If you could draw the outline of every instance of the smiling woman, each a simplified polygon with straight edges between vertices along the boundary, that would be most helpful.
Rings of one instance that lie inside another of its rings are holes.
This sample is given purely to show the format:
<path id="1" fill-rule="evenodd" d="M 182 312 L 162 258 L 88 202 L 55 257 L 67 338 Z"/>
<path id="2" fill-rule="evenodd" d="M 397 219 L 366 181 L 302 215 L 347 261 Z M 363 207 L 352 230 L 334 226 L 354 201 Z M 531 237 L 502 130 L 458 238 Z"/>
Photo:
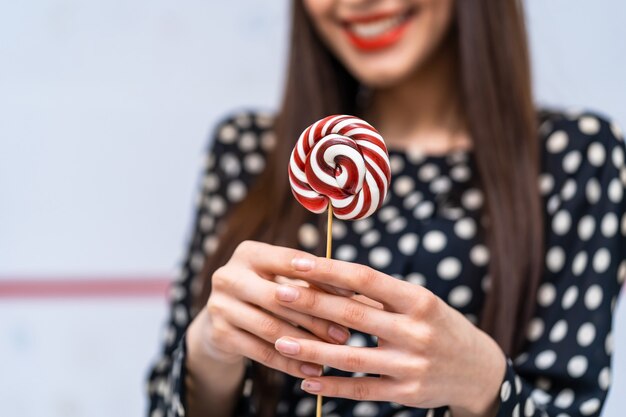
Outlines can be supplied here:
<path id="1" fill-rule="evenodd" d="M 522 8 L 518 1 L 353 0 L 293 1 L 292 40 L 284 100 L 276 116 L 244 111 L 226 119 L 215 130 L 184 271 L 174 290 L 170 328 L 161 361 L 153 368 L 149 385 L 152 415 L 273 416 L 312 416 L 315 408 L 311 392 L 328 397 L 323 410 L 328 416 L 529 417 L 599 416 L 611 382 L 612 316 L 626 272 L 626 172 L 623 137 L 618 127 L 597 113 L 544 111 L 533 108 Z M 388 145 L 392 178 L 387 199 L 374 217 L 333 224 L 334 261 L 306 253 L 321 253 L 323 240 L 317 232 L 325 225 L 300 207 L 290 194 L 287 167 L 293 145 L 306 125 L 327 115 L 344 113 L 363 117 L 378 129 Z"/>

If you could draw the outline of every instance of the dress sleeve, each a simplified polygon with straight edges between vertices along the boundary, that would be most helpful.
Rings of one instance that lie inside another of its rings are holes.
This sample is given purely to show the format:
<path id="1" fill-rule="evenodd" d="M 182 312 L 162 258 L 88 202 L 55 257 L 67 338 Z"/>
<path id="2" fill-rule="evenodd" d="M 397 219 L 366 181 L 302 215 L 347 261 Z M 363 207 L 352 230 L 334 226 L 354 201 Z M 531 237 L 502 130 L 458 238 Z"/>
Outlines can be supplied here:
<path id="1" fill-rule="evenodd" d="M 248 187 L 255 176 L 262 171 L 265 161 L 265 151 L 271 144 L 271 132 L 267 131 L 268 116 L 249 113 L 242 113 L 224 120 L 216 127 L 214 136 L 206 153 L 202 178 L 196 201 L 191 232 L 177 276 L 169 290 L 169 313 L 163 337 L 160 357 L 151 365 L 148 376 L 147 391 L 149 400 L 148 417 L 184 417 L 186 408 L 185 389 L 186 330 L 196 312 L 192 308 L 192 300 L 201 283 L 199 276 L 206 259 L 217 249 L 220 222 L 231 207 L 245 197 Z M 236 413 L 245 413 L 247 406 L 247 396 L 241 396 Z"/>
<path id="2" fill-rule="evenodd" d="M 599 416 L 611 384 L 612 332 L 613 313 L 626 273 L 626 206 L 624 195 L 626 180 L 626 167 L 624 163 L 624 140 L 617 126 L 594 114 L 585 114 L 575 117 L 558 116 L 544 123 L 543 129 L 548 131 L 544 139 L 544 159 L 540 185 L 546 208 L 546 250 L 544 275 L 538 291 L 536 313 L 527 330 L 525 347 L 519 356 L 507 359 L 506 373 L 501 385 L 498 417 L 576 417 Z"/>

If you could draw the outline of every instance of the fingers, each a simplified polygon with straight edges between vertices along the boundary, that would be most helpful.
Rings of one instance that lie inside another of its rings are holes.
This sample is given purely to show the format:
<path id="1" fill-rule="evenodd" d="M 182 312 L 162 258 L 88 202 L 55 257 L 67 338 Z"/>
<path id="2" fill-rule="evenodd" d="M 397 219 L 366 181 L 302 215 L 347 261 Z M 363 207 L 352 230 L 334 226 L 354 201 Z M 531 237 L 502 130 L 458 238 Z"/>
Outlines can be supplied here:
<path id="1" fill-rule="evenodd" d="M 266 366 L 286 373 L 299 378 L 303 378 L 321 375 L 322 369 L 320 365 L 308 363 L 296 359 L 284 357 L 277 352 L 272 344 L 268 343 L 249 333 L 229 325 L 223 324 L 221 328 L 228 327 L 227 331 L 221 331 L 220 334 L 223 338 L 222 342 L 229 350 L 238 352 L 242 355 L 247 357 Z"/>
<path id="2" fill-rule="evenodd" d="M 320 318 L 299 312 L 276 303 L 275 295 L 277 284 L 260 278 L 252 271 L 246 268 L 233 266 L 219 273 L 229 277 L 220 277 L 212 283 L 215 288 L 235 298 L 258 306 L 302 327 L 321 339 L 333 343 L 344 343 L 348 340 L 350 333 L 347 329 Z"/>
<path id="3" fill-rule="evenodd" d="M 360 372 L 374 374 L 390 375 L 397 366 L 393 365 L 395 361 L 388 357 L 383 351 L 372 348 L 355 347 L 344 345 L 334 345 L 314 340 L 298 339 L 287 337 L 282 337 L 275 342 L 275 348 L 283 355 L 303 361 L 329 366 L 338 369 L 350 372 Z"/>
<path id="4" fill-rule="evenodd" d="M 300 386 L 303 390 L 313 394 L 318 394 L 327 397 L 345 398 L 360 401 L 389 401 L 390 394 L 395 387 L 390 381 L 384 378 L 370 377 L 332 377 L 309 378 L 304 380 Z"/>
<path id="5" fill-rule="evenodd" d="M 317 290 L 302 287 L 287 285 L 281 285 L 276 288 L 275 298 L 277 302 L 283 305 L 306 315 L 316 316 L 342 325 L 348 328 L 355 329 L 387 339 L 397 338 L 397 327 L 393 324 L 403 319 L 400 315 L 378 309 L 374 306 L 365 304 L 357 300 L 321 292 Z"/>

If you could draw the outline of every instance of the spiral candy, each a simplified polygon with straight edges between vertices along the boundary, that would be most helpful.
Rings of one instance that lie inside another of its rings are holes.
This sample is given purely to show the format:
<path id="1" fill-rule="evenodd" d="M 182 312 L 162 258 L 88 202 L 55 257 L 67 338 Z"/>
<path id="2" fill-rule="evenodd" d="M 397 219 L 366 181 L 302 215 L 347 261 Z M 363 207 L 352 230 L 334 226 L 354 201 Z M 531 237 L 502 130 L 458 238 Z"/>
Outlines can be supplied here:
<path id="1" fill-rule="evenodd" d="M 318 213 L 325 211 L 330 203 L 337 218 L 354 220 L 370 216 L 382 205 L 391 181 L 388 152 L 383 139 L 373 126 L 357 117 L 346 115 L 332 115 L 316 122 L 304 130 L 291 154 L 288 171 L 292 191 L 295 197 L 304 207 L 313 212 Z"/>

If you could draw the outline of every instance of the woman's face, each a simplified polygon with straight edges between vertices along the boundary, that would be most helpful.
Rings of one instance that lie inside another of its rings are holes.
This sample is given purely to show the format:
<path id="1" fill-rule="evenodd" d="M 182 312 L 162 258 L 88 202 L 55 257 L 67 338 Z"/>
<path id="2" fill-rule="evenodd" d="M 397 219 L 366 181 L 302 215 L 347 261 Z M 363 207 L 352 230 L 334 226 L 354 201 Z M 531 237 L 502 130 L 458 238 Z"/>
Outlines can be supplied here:
<path id="1" fill-rule="evenodd" d="M 401 81 L 417 71 L 441 45 L 451 25 L 455 0 L 304 0 L 305 7 L 319 33 L 337 57 L 359 81 L 371 87 L 389 87 Z"/>

